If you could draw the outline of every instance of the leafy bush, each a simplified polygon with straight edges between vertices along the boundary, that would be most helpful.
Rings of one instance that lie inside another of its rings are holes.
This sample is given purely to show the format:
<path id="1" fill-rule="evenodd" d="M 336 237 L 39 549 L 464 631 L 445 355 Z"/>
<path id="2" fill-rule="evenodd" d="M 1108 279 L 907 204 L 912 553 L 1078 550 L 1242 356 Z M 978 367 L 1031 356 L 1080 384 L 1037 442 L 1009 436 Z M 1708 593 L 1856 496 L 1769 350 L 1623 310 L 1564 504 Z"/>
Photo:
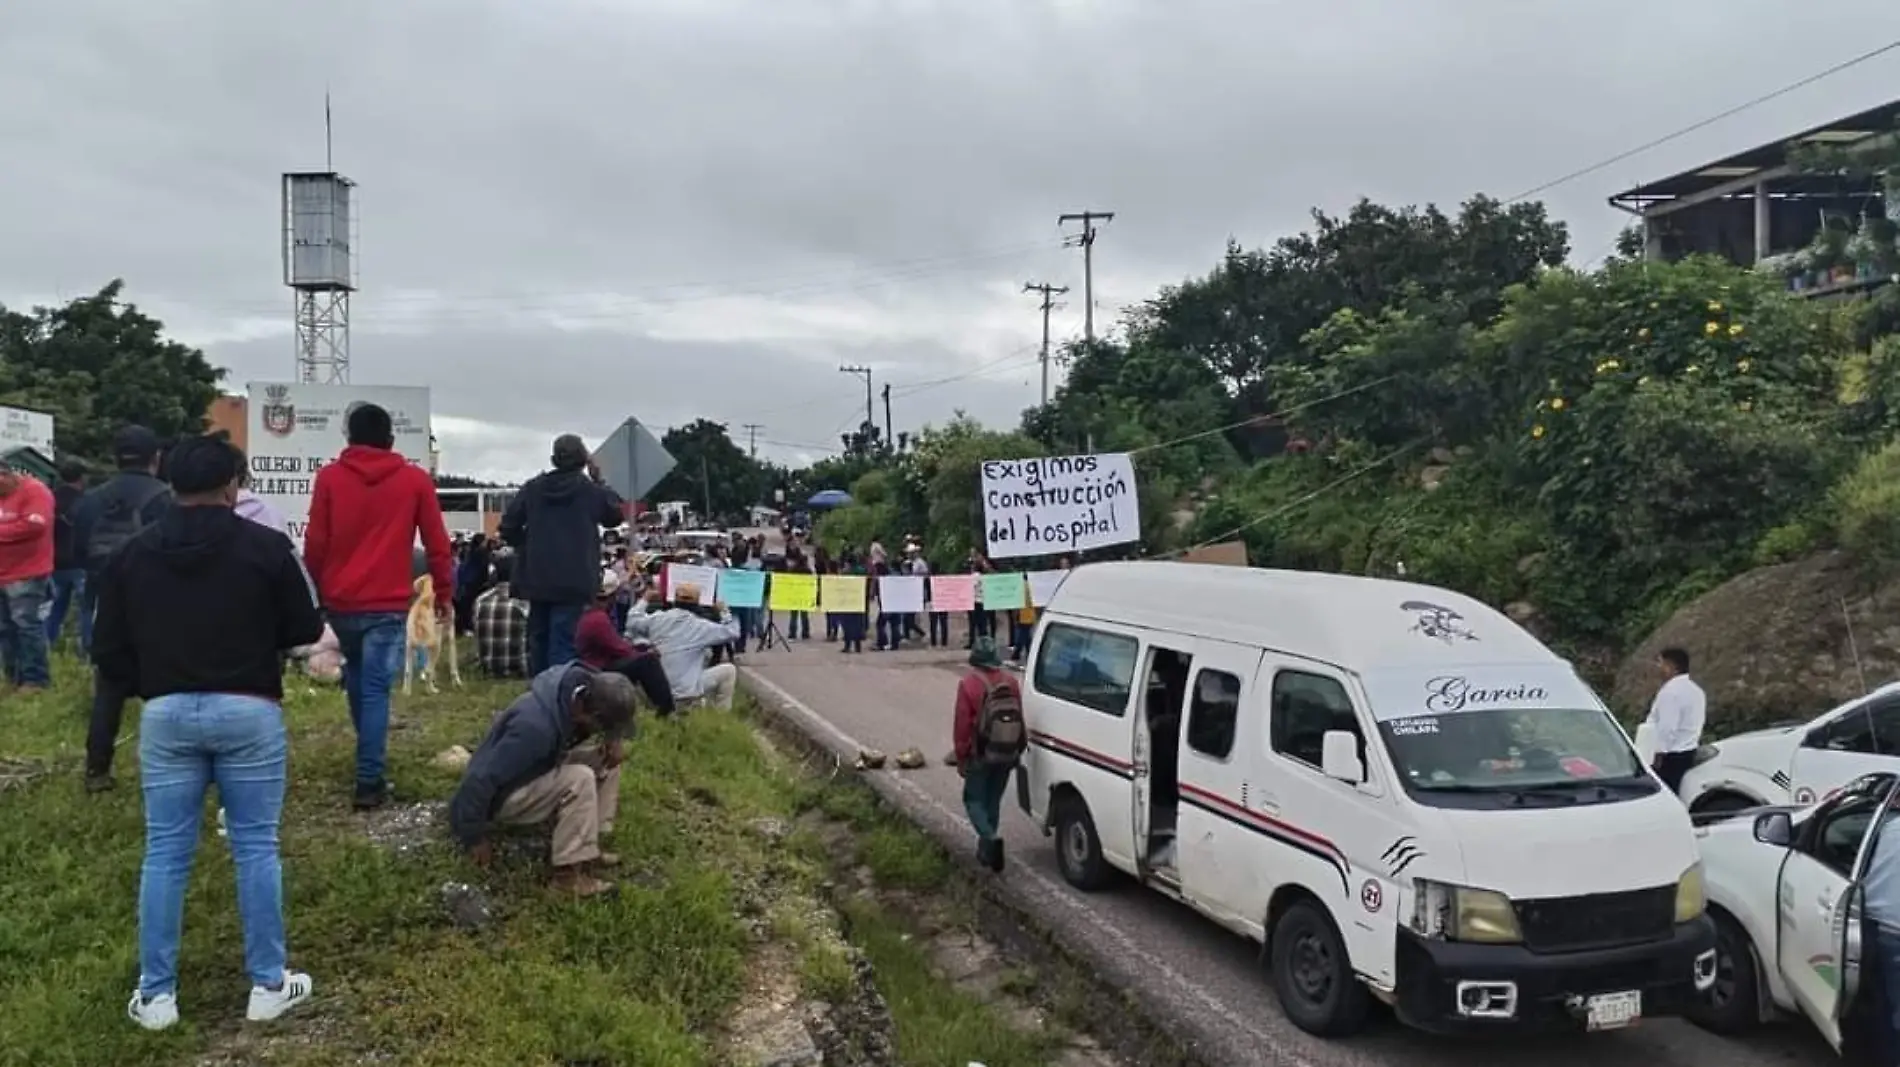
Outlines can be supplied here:
<path id="1" fill-rule="evenodd" d="M 1900 562 L 1900 441 L 1896 441 L 1862 458 L 1858 465 L 1832 489 L 1830 501 L 1834 530 L 1842 547 L 1860 559 L 1875 565 L 1891 566 Z"/>

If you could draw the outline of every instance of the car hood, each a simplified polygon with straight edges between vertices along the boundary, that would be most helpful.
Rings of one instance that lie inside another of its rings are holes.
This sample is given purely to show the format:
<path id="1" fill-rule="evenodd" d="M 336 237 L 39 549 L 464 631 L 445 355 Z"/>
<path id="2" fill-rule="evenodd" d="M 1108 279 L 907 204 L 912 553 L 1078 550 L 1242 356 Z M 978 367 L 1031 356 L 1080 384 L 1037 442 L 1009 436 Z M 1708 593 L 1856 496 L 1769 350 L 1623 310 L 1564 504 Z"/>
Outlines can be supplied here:
<path id="1" fill-rule="evenodd" d="M 1465 870 L 1462 884 L 1499 890 L 1516 899 L 1537 899 L 1622 891 L 1674 883 L 1697 859 L 1696 837 L 1685 809 L 1675 796 L 1660 792 L 1624 801 L 1571 807 L 1516 810 L 1437 810 L 1450 840 L 1458 842 Z"/>

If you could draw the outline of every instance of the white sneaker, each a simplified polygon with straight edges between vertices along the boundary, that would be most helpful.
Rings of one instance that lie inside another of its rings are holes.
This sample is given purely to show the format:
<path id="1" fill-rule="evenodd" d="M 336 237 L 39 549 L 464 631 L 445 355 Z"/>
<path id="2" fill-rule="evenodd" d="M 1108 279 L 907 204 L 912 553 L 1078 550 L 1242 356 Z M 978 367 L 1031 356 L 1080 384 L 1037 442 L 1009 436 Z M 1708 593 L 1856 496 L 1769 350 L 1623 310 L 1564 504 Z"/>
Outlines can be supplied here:
<path id="1" fill-rule="evenodd" d="M 161 1031 L 174 1025 L 180 1020 L 175 994 L 163 994 L 146 999 L 135 989 L 127 1006 L 128 1017 L 144 1029 L 150 1031 Z"/>
<path id="2" fill-rule="evenodd" d="M 276 1019 L 294 1007 L 310 998 L 313 992 L 313 980 L 306 974 L 285 970 L 281 987 L 275 990 L 260 986 L 254 986 L 250 995 L 246 1018 L 252 1022 L 264 1022 Z"/>

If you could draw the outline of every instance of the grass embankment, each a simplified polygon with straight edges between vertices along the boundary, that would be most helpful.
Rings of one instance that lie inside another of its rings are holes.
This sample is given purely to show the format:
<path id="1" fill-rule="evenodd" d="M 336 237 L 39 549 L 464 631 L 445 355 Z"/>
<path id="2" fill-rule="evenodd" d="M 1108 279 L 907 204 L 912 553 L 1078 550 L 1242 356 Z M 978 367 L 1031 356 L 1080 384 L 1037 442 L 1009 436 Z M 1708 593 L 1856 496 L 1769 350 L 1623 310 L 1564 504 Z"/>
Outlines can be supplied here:
<path id="1" fill-rule="evenodd" d="M 180 966 L 183 1025 L 159 1035 L 139 1031 L 122 1013 L 136 974 L 135 907 L 142 838 L 133 706 L 119 755 L 119 790 L 91 797 L 80 789 L 87 683 L 74 662 L 63 660 L 51 693 L 0 698 L 0 770 L 15 786 L 0 793 L 0 1065 L 43 1066 L 233 1064 L 311 1065 L 362 1062 L 427 1065 L 706 1065 L 722 1063 L 721 1029 L 746 998 L 749 965 L 767 945 L 795 955 L 805 992 L 820 997 L 849 981 L 849 960 L 774 903 L 789 893 L 817 893 L 834 868 L 824 842 L 796 818 L 831 791 L 769 748 L 741 716 L 699 712 L 682 723 L 645 723 L 632 746 L 612 848 L 625 858 L 617 897 L 574 904 L 544 892 L 539 865 L 510 849 L 485 877 L 468 866 L 433 830 L 421 833 L 422 847 L 395 849 L 371 839 L 366 818 L 348 810 L 353 738 L 339 692 L 294 683 L 285 704 L 292 737 L 291 778 L 282 832 L 291 964 L 315 976 L 317 998 L 279 1023 L 255 1027 L 241 1022 L 246 990 L 229 853 L 215 833 L 210 800 L 188 903 Z M 941 981 L 900 919 L 867 900 L 852 900 L 848 922 L 891 1006 L 905 1064 L 1010 1067 L 1051 1062 L 1050 1038 L 1003 1026 L 995 1008 Z M 462 691 L 397 698 L 390 771 L 403 802 L 447 797 L 456 777 L 429 761 L 449 744 L 472 745 L 517 687 L 470 680 Z M 904 884 L 929 885 L 943 859 L 921 836 L 882 826 L 865 839 L 861 860 Z M 482 884 L 497 913 L 491 926 L 467 932 L 449 922 L 439 888 L 450 880 Z M 799 827 L 785 837 L 760 833 L 761 820 Z"/>

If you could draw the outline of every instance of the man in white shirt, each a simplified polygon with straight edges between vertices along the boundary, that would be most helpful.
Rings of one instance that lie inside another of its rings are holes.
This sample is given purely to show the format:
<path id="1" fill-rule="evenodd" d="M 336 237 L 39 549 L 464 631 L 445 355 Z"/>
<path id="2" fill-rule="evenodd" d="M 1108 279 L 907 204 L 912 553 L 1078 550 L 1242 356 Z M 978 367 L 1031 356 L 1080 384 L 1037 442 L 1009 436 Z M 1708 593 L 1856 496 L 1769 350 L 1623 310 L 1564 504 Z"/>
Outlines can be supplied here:
<path id="1" fill-rule="evenodd" d="M 1678 792 L 1683 777 L 1693 764 L 1705 721 L 1707 700 L 1703 690 L 1690 676 L 1690 656 L 1684 648 L 1663 648 L 1658 657 L 1658 665 L 1665 679 L 1652 702 L 1648 718 L 1655 740 L 1654 769 L 1659 778 L 1673 791 Z"/>

